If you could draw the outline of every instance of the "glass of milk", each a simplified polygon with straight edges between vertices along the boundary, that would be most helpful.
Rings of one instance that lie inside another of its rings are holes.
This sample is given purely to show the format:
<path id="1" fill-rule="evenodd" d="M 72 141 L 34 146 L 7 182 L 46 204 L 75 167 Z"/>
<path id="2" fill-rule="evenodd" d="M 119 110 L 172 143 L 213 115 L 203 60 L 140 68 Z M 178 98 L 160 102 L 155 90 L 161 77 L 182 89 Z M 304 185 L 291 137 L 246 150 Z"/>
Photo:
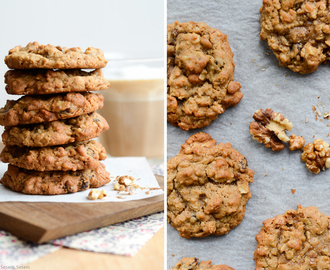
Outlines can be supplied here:
<path id="1" fill-rule="evenodd" d="M 102 133 L 99 138 L 108 153 L 112 156 L 144 156 L 148 158 L 163 158 L 164 152 L 164 79 L 165 75 L 164 64 L 164 59 L 108 59 L 107 67 L 103 69 L 104 77 L 110 81 L 110 86 L 107 90 L 99 91 L 104 97 L 104 107 L 99 112 L 107 121 L 110 127 L 108 131 Z"/>

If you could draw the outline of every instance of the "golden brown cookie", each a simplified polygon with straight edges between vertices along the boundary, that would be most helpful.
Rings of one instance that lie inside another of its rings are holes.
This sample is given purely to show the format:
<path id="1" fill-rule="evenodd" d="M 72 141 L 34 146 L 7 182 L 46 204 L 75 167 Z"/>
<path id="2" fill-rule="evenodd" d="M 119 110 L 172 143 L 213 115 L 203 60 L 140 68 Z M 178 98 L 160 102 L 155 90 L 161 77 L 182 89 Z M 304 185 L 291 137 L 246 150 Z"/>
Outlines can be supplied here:
<path id="1" fill-rule="evenodd" d="M 6 90 L 8 94 L 21 95 L 34 95 L 49 94 L 69 92 L 81 92 L 102 90 L 108 88 L 110 84 L 103 76 L 102 70 L 98 69 L 90 72 L 86 72 L 78 69 L 68 70 L 56 70 L 34 69 L 32 70 L 8 70 L 5 75 Z"/>
<path id="2" fill-rule="evenodd" d="M 93 141 L 87 141 L 74 144 L 70 144 L 59 146 L 36 148 L 31 148 L 11 146 L 6 146 L 2 151 L 0 155 L 1 161 L 5 163 L 9 163 L 24 169 L 40 171 L 72 171 L 90 169 L 94 169 L 100 166 L 99 160 L 104 160 L 106 157 L 106 153 L 104 147 L 96 141 L 92 140 Z"/>
<path id="3" fill-rule="evenodd" d="M 254 172 L 248 168 L 248 163 L 245 157 L 236 150 L 232 148 L 230 143 L 225 144 L 221 143 L 217 145 L 215 140 L 210 135 L 201 132 L 191 136 L 181 147 L 180 153 L 176 156 L 171 158 L 167 164 L 167 216 L 169 224 L 179 232 L 180 236 L 187 238 L 194 237 L 204 237 L 211 234 L 218 235 L 226 234 L 241 222 L 245 214 L 246 203 L 251 197 L 249 186 L 253 181 Z"/>
<path id="4" fill-rule="evenodd" d="M 12 126 L 37 123 L 48 122 L 63 119 L 72 118 L 84 114 L 92 112 L 103 107 L 103 95 L 87 92 L 85 93 L 71 93 L 48 96 L 49 95 L 37 96 L 24 96 L 17 100 L 7 100 L 5 107 L 0 109 L 0 125 L 7 126 Z"/>
<path id="5" fill-rule="evenodd" d="M 240 101 L 243 96 L 240 90 L 241 86 L 239 83 L 234 81 L 234 68 L 233 55 L 226 37 L 221 31 L 212 28 L 204 23 L 190 22 L 181 23 L 177 22 L 167 25 L 167 120 L 173 125 L 178 126 L 183 130 L 187 130 L 207 126 L 221 114 L 230 106 L 234 106 Z"/>
<path id="6" fill-rule="evenodd" d="M 257 248 L 254 254 L 254 258 L 256 265 L 256 270 L 299 269 L 313 270 L 324 269 L 330 269 L 330 217 L 325 215 L 318 210 L 318 208 L 313 206 L 305 208 L 298 204 L 297 210 L 287 210 L 284 215 L 279 215 L 274 218 L 264 220 L 262 228 L 256 237 L 257 243 Z"/>
<path id="7" fill-rule="evenodd" d="M 177 263 L 173 268 L 172 266 L 171 270 L 202 270 L 206 269 L 213 270 L 234 270 L 233 268 L 226 265 L 211 265 L 212 262 L 210 261 L 201 261 L 199 264 L 199 260 L 196 258 L 184 257 L 186 258 L 182 258 L 179 263 Z"/>
<path id="8" fill-rule="evenodd" d="M 63 120 L 59 120 L 40 124 L 31 124 L 29 125 L 5 127 L 5 131 L 2 135 L 2 140 L 5 145 L 9 145 L 23 147 L 25 146 L 30 147 L 42 147 L 65 144 L 89 140 L 97 137 L 104 131 L 108 130 L 109 126 L 107 122 L 100 114 L 94 112 L 89 114 L 85 114 L 77 117 Z"/>
<path id="9" fill-rule="evenodd" d="M 26 194 L 43 195 L 52 195 L 70 193 L 85 190 L 89 188 L 96 188 L 104 185 L 110 182 L 110 174 L 105 169 L 105 167 L 101 162 L 99 167 L 93 170 L 89 169 L 80 171 L 52 171 L 42 172 L 26 170 L 9 164 L 8 169 L 0 181 L 3 185 L 10 188 L 15 191 L 21 192 Z"/>
<path id="10" fill-rule="evenodd" d="M 106 66 L 107 62 L 102 51 L 99 49 L 91 47 L 87 48 L 85 52 L 79 47 L 68 48 L 50 45 L 42 45 L 37 42 L 31 42 L 26 47 L 18 46 L 11 49 L 5 59 L 5 64 L 12 69 L 62 69 L 98 69 Z"/>
<path id="11" fill-rule="evenodd" d="M 262 40 L 266 40 L 278 60 L 281 66 L 285 66 L 296 72 L 299 72 L 303 74 L 310 73 L 318 69 L 319 64 L 329 59 L 330 39 L 330 17 L 328 0 L 288 0 L 284 1 L 272 0 L 263 0 L 263 5 L 260 10 L 261 16 L 260 18 L 261 28 L 260 36 Z"/>

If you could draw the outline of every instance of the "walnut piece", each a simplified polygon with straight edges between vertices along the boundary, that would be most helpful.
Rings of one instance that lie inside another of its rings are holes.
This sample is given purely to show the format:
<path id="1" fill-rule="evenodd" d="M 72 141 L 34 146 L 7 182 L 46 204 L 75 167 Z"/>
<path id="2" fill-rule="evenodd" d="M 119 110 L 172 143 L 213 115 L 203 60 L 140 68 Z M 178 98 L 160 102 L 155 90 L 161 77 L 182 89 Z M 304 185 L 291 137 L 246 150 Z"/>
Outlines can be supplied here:
<path id="1" fill-rule="evenodd" d="M 288 138 L 290 138 L 289 143 L 289 149 L 292 151 L 297 150 L 303 148 L 305 144 L 305 140 L 303 136 L 297 136 L 294 134 L 293 134 Z"/>
<path id="2" fill-rule="evenodd" d="M 250 123 L 250 132 L 253 136 L 253 139 L 257 140 L 259 143 L 263 143 L 267 148 L 272 148 L 273 152 L 274 151 L 284 150 L 284 142 L 287 142 L 291 139 L 285 134 L 285 130 L 291 131 L 292 127 L 292 123 L 289 120 L 279 113 L 275 112 L 269 108 L 265 110 L 262 109 L 258 110 L 254 113 L 253 118 L 256 120 Z"/>
<path id="3" fill-rule="evenodd" d="M 114 189 L 120 191 L 125 191 L 127 187 L 128 187 L 132 186 L 135 182 L 135 178 L 131 176 L 125 175 L 123 176 L 117 176 L 116 179 L 117 183 L 114 184 Z"/>
<path id="4" fill-rule="evenodd" d="M 312 143 L 307 144 L 303 149 L 303 153 L 301 155 L 301 160 L 306 163 L 305 164 L 306 168 L 311 172 L 317 174 L 321 171 L 319 170 L 325 170 L 325 169 L 330 167 L 330 151 L 329 144 L 320 139 L 317 139 Z"/>
<path id="5" fill-rule="evenodd" d="M 89 193 L 87 198 L 90 200 L 102 199 L 108 195 L 106 193 L 105 190 L 103 190 L 91 189 Z"/>

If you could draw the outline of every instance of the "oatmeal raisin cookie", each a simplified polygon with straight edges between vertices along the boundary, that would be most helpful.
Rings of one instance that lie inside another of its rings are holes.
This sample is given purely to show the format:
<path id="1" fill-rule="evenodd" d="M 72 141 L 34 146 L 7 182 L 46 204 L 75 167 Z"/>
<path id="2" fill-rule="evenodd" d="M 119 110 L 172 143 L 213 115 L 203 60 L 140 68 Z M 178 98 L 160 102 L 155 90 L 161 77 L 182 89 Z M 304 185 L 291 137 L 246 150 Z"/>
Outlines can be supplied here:
<path id="1" fill-rule="evenodd" d="M 105 170 L 105 166 L 100 163 L 100 166 L 93 170 L 89 169 L 80 171 L 50 171 L 42 172 L 26 170 L 9 164 L 8 169 L 0 181 L 3 185 L 15 191 L 27 194 L 42 195 L 52 195 L 70 193 L 85 190 L 89 188 L 96 188 L 104 185 L 110 182 L 110 174 Z"/>
<path id="2" fill-rule="evenodd" d="M 201 132 L 191 136 L 181 147 L 180 153 L 168 161 L 167 166 L 167 216 L 169 224 L 179 232 L 180 236 L 187 238 L 194 237 L 204 237 L 211 234 L 218 235 L 226 234 L 240 223 L 244 217 L 246 205 L 251 196 L 249 184 L 253 182 L 253 178 L 254 172 L 248 168 L 248 163 L 245 157 L 236 150 L 232 148 L 230 143 L 225 144 L 221 143 L 217 145 L 215 140 L 210 135 Z"/>
<path id="3" fill-rule="evenodd" d="M 254 258 L 256 265 L 255 270 L 303 269 L 310 270 L 326 269 L 330 269 L 330 217 L 325 215 L 318 210 L 318 208 L 313 206 L 305 208 L 298 204 L 297 210 L 287 210 L 284 215 L 279 215 L 274 218 L 264 220 L 262 228 L 256 237 L 257 243 L 257 248 L 254 254 Z"/>
<path id="4" fill-rule="evenodd" d="M 178 126 L 183 130 L 187 130 L 207 126 L 221 114 L 230 106 L 234 106 L 240 101 L 243 96 L 240 83 L 234 81 L 234 68 L 233 55 L 226 37 L 221 31 L 212 28 L 204 23 L 190 22 L 181 23 L 177 22 L 168 25 L 167 31 L 167 119 L 173 125 Z"/>

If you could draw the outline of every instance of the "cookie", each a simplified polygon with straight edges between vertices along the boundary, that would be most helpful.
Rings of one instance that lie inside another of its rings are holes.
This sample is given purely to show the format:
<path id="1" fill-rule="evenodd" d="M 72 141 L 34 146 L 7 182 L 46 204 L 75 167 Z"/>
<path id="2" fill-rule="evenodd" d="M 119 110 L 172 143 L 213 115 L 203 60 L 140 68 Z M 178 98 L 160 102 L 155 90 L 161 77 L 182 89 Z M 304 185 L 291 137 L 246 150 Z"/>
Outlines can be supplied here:
<path id="1" fill-rule="evenodd" d="M 199 264 L 199 260 L 196 258 L 184 257 L 186 258 L 182 258 L 179 263 L 177 263 L 173 268 L 172 266 L 171 270 L 202 270 L 206 269 L 215 270 L 234 270 L 233 268 L 226 265 L 211 265 L 212 262 L 210 261 L 201 261 Z"/>
<path id="2" fill-rule="evenodd" d="M 48 122 L 63 119 L 72 118 L 84 114 L 92 112 L 103 107 L 103 95 L 87 92 L 85 93 L 73 93 L 61 94 L 53 96 L 22 96 L 18 101 L 11 100 L 7 100 L 5 107 L 0 109 L 0 125 L 7 126 L 12 126 L 37 123 Z"/>
<path id="3" fill-rule="evenodd" d="M 25 47 L 17 46 L 9 50 L 9 54 L 5 58 L 5 64 L 12 69 L 62 69 L 98 69 L 106 66 L 107 62 L 102 51 L 96 48 L 88 47 L 85 52 L 79 47 L 68 48 L 50 45 L 42 45 L 37 42 L 31 42 Z"/>
<path id="4" fill-rule="evenodd" d="M 53 121 L 48 123 L 36 124 L 21 126 L 6 127 L 2 135 L 2 140 L 5 145 L 9 145 L 23 147 L 41 147 L 59 145 L 84 141 L 97 137 L 104 131 L 108 130 L 109 126 L 107 122 L 100 114 L 93 112 L 93 113 L 81 115 L 75 118 Z"/>
<path id="5" fill-rule="evenodd" d="M 180 153 L 168 161 L 167 166 L 167 217 L 169 224 L 179 232 L 180 236 L 187 238 L 194 237 L 204 237 L 211 234 L 218 235 L 226 234 L 241 222 L 245 214 L 246 204 L 251 196 L 249 184 L 253 182 L 253 178 L 254 172 L 248 168 L 248 163 L 245 157 L 236 150 L 232 148 L 230 143 L 225 144 L 221 143 L 217 145 L 215 140 L 210 135 L 201 132 L 191 136 L 181 147 Z"/>
<path id="6" fill-rule="evenodd" d="M 256 270 L 260 270 L 267 269 L 271 270 L 280 269 L 330 269 L 330 217 L 325 215 L 318 210 L 318 208 L 313 206 L 305 208 L 298 204 L 297 210 L 287 210 L 284 215 L 279 215 L 274 218 L 270 218 L 263 222 L 263 226 L 256 237 L 257 243 L 257 248 L 254 254 L 254 258 L 256 265 Z"/>
<path id="7" fill-rule="evenodd" d="M 178 126 L 183 130 L 205 127 L 218 117 L 218 115 L 223 113 L 227 107 L 237 105 L 243 96 L 240 83 L 234 81 L 234 71 L 235 65 L 233 61 L 233 54 L 227 40 L 227 36 L 220 31 L 212 28 L 204 23 L 190 22 L 181 23 L 177 22 L 167 25 L 167 119 L 173 126 Z"/>
<path id="8" fill-rule="evenodd" d="M 19 95 L 32 95 L 49 94 L 69 92 L 81 92 L 102 90 L 108 88 L 110 84 L 103 76 L 103 72 L 99 69 L 89 72 L 75 69 L 71 70 L 58 70 L 35 69 L 31 70 L 8 70 L 5 75 L 6 90 L 8 94 Z"/>
<path id="9" fill-rule="evenodd" d="M 96 169 L 99 165 L 99 160 L 104 160 L 106 157 L 106 153 L 104 147 L 96 141 L 92 140 L 78 143 L 59 146 L 36 148 L 31 148 L 11 146 L 6 146 L 2 151 L 0 155 L 1 161 L 5 163 L 9 163 L 24 169 L 40 171 L 54 171 L 58 170 L 67 171 L 72 171 L 90 169 Z"/>
<path id="10" fill-rule="evenodd" d="M 330 16 L 328 4 L 327 0 L 316 0 L 318 1 L 304 0 L 278 1 L 277 0 L 264 0 L 263 5 L 260 10 L 261 15 L 260 20 L 261 27 L 260 38 L 266 41 L 278 60 L 281 66 L 285 66 L 296 72 L 304 74 L 310 73 L 317 70 L 319 65 L 323 62 L 329 59 L 330 39 Z"/>
<path id="11" fill-rule="evenodd" d="M 0 181 L 3 185 L 13 190 L 27 194 L 42 195 L 52 195 L 70 193 L 85 190 L 89 188 L 96 188 L 104 185 L 110 182 L 110 174 L 105 170 L 105 166 L 100 163 L 100 166 L 93 170 L 89 169 L 80 171 L 56 171 L 42 172 L 26 170 L 9 164 L 8 169 Z"/>

